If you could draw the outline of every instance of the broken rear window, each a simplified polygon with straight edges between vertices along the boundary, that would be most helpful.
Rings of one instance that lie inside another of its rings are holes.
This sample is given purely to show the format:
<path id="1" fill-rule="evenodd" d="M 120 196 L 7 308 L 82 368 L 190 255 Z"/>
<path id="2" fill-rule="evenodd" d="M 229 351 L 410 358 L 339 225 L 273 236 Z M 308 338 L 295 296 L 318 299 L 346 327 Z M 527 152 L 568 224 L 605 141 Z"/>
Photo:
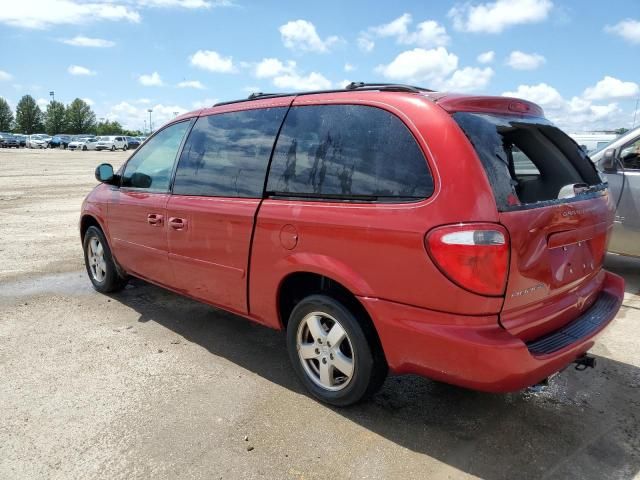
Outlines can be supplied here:
<path id="1" fill-rule="evenodd" d="M 544 118 L 531 118 L 460 112 L 452 116 L 469 139 L 481 160 L 493 189 L 499 211 L 511 210 L 543 202 L 561 200 L 587 194 L 604 187 L 592 162 L 573 140 Z"/>

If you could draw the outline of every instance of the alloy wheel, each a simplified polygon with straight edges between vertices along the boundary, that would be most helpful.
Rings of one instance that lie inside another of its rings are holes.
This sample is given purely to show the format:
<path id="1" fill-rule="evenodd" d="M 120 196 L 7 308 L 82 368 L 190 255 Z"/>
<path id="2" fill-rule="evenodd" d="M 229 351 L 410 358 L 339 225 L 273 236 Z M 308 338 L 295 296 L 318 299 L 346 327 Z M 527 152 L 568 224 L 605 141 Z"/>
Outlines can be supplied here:
<path id="1" fill-rule="evenodd" d="M 107 268 L 104 253 L 104 249 L 101 242 L 96 236 L 90 239 L 88 247 L 88 257 L 91 274 L 94 279 L 98 282 L 103 282 L 106 276 Z"/>
<path id="2" fill-rule="evenodd" d="M 299 325 L 296 338 L 296 345 L 299 359 L 307 376 L 317 385 L 325 390 L 336 391 L 344 389 L 350 382 L 354 375 L 355 363 L 355 357 L 352 344 L 345 330 L 338 320 L 324 312 L 312 312 L 305 316 Z"/>

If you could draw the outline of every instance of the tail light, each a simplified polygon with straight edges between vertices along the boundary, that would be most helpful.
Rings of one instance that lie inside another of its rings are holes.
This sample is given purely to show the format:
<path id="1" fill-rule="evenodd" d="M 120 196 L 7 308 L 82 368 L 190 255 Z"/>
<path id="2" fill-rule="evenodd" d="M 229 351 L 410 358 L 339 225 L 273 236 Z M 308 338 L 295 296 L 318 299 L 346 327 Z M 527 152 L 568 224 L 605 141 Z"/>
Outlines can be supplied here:
<path id="1" fill-rule="evenodd" d="M 507 232 L 502 226 L 495 224 L 459 224 L 435 228 L 428 233 L 425 240 L 427 251 L 437 266 L 451 281 L 468 290 L 482 295 L 493 296 L 503 295 L 507 278 L 509 255 L 509 240 Z"/>

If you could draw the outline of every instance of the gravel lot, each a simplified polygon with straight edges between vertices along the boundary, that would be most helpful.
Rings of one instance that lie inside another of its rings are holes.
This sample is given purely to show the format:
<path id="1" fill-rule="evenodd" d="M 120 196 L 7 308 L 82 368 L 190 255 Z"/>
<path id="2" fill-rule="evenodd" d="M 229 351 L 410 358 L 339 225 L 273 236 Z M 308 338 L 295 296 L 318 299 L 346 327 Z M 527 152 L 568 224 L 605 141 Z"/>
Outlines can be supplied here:
<path id="1" fill-rule="evenodd" d="M 103 160 L 120 166 L 129 153 L 0 150 L 0 455 L 0 479 L 175 478 L 232 479 L 401 478 L 457 478 L 512 479 L 549 478 L 640 479 L 640 261 L 610 256 L 607 266 L 627 278 L 627 295 L 617 320 L 593 351 L 598 358 L 598 368 L 581 373 L 567 368 L 545 391 L 496 395 L 477 393 L 415 377 L 391 377 L 378 395 L 365 404 L 341 410 L 326 407 L 309 398 L 290 371 L 283 335 L 137 280 L 124 291 L 110 297 L 94 293 L 85 275 L 77 229 L 80 201 L 95 183 L 92 170 Z"/>

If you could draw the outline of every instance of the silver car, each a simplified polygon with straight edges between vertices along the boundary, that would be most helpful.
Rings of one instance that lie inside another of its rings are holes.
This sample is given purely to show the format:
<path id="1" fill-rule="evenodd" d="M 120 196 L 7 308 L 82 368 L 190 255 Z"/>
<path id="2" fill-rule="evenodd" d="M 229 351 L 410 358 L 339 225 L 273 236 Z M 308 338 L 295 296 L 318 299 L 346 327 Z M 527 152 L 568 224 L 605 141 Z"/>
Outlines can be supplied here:
<path id="1" fill-rule="evenodd" d="M 609 244 L 609 251 L 615 253 L 631 256 L 640 257 L 640 127 L 623 135 L 600 150 L 590 156 L 606 177 L 617 209 L 614 224 L 613 234 Z"/>

